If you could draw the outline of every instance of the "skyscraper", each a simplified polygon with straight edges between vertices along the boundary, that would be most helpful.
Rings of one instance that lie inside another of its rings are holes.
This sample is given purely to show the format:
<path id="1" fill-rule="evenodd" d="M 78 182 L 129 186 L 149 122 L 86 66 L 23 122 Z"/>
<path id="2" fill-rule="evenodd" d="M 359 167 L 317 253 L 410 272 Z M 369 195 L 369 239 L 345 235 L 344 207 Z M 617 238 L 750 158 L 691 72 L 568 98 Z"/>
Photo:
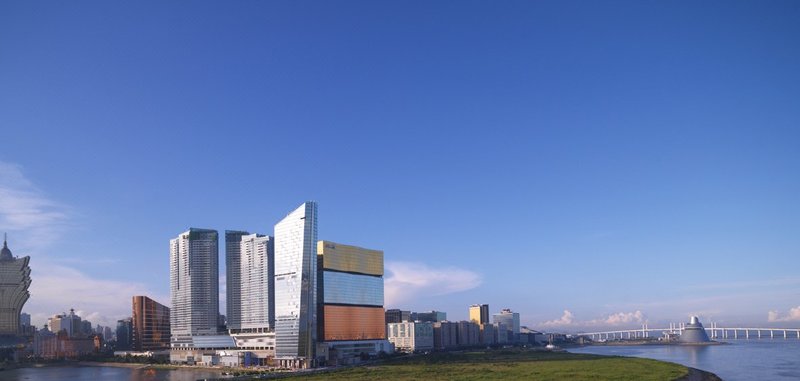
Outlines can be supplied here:
<path id="1" fill-rule="evenodd" d="M 4 238 L 3 248 L 0 251 L 0 335 L 16 335 L 20 333 L 20 314 L 23 306 L 30 296 L 28 289 L 31 283 L 29 262 L 30 256 L 20 257 L 14 257 L 7 245 L 7 239 Z"/>
<path id="2" fill-rule="evenodd" d="M 267 332 L 274 328 L 275 313 L 274 302 L 275 298 L 274 275 L 274 239 L 268 236 L 256 234 L 241 236 L 240 247 L 240 305 L 237 309 L 240 314 L 240 330 L 247 332 Z"/>
<path id="3" fill-rule="evenodd" d="M 132 348 L 137 351 L 149 351 L 169 348 L 170 344 L 170 309 L 167 307 L 145 296 L 133 296 L 132 301 Z"/>
<path id="4" fill-rule="evenodd" d="M 485 324 L 489 323 L 489 308 L 488 304 L 475 304 L 470 306 L 469 311 L 469 316 L 470 320 L 476 323 L 481 324 Z"/>
<path id="5" fill-rule="evenodd" d="M 241 309 L 242 305 L 241 296 L 241 274 L 242 270 L 241 265 L 241 247 L 242 237 L 250 234 L 245 231 L 235 231 L 225 230 L 225 237 L 226 282 L 226 317 L 228 330 L 236 331 L 241 329 Z"/>
<path id="6" fill-rule="evenodd" d="M 306 368 L 312 366 L 315 355 L 317 324 L 316 314 L 317 262 L 316 248 L 317 236 L 317 206 L 315 202 L 305 202 L 275 225 L 275 315 L 276 359 L 285 366 Z"/>
<path id="7" fill-rule="evenodd" d="M 172 348 L 187 348 L 192 346 L 192 336 L 216 334 L 219 309 L 218 233 L 214 230 L 191 228 L 174 239 L 170 240 L 170 287 L 172 308 L 170 312 L 171 344 Z"/>

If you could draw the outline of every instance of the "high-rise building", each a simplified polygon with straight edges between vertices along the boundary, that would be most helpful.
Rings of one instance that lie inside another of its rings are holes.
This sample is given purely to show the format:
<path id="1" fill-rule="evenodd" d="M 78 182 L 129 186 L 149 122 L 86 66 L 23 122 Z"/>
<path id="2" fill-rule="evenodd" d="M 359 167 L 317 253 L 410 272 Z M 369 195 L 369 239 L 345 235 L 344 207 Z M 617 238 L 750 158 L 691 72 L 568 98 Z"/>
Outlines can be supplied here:
<path id="1" fill-rule="evenodd" d="M 132 349 L 139 351 L 146 351 L 168 349 L 170 346 L 170 309 L 167 307 L 145 296 L 133 296 L 132 301 Z"/>
<path id="2" fill-rule="evenodd" d="M 6 238 L 4 238 L 3 248 L 0 251 L 0 335 L 17 335 L 21 332 L 20 319 L 20 314 L 23 306 L 30 296 L 28 289 L 31 283 L 30 274 L 31 270 L 29 266 L 30 256 L 21 257 L 21 258 L 13 256 L 11 251 L 8 247 Z"/>
<path id="3" fill-rule="evenodd" d="M 225 230 L 225 237 L 226 284 L 226 325 L 229 330 L 235 331 L 241 329 L 241 309 L 242 305 L 241 298 L 241 273 L 242 269 L 241 262 L 241 247 L 242 237 L 250 234 L 245 231 L 237 231 Z"/>
<path id="4" fill-rule="evenodd" d="M 470 320 L 476 323 L 481 324 L 485 324 L 489 323 L 489 308 L 488 304 L 475 304 L 470 306 L 469 311 L 469 316 Z"/>
<path id="5" fill-rule="evenodd" d="M 192 336 L 215 335 L 218 329 L 219 301 L 218 234 L 215 230 L 191 228 L 174 239 L 170 240 L 170 280 L 171 302 L 172 308 L 170 312 L 171 346 L 175 348 L 188 348 L 192 346 Z"/>
<path id="6" fill-rule="evenodd" d="M 116 343 L 115 350 L 120 351 L 127 351 L 132 349 L 133 333 L 133 323 L 132 318 L 125 318 L 117 321 L 116 334 Z"/>
<path id="7" fill-rule="evenodd" d="M 317 248 L 322 281 L 319 288 L 320 306 L 319 322 L 322 341 L 385 340 L 385 316 L 383 307 L 384 291 L 383 276 L 384 270 L 383 251 L 373 250 L 326 241 L 319 241 Z"/>
<path id="8" fill-rule="evenodd" d="M 240 240 L 240 305 L 236 309 L 240 320 L 239 329 L 245 332 L 268 332 L 274 328 L 275 315 L 274 250 L 274 239 L 269 236 L 252 234 L 243 236 Z"/>
<path id="9" fill-rule="evenodd" d="M 396 323 L 412 321 L 411 318 L 411 311 L 405 311 L 397 309 L 387 309 L 385 312 L 385 323 L 387 324 L 392 323 Z"/>
<path id="10" fill-rule="evenodd" d="M 310 368 L 314 364 L 317 337 L 317 296 L 317 257 L 316 253 L 317 231 L 317 204 L 313 202 L 305 202 L 275 225 L 275 315 L 276 359 L 281 366 Z"/>
<path id="11" fill-rule="evenodd" d="M 511 333 L 510 341 L 515 341 L 518 339 L 520 331 L 520 318 L 519 313 L 512 312 L 510 309 L 502 309 L 500 313 L 493 315 L 493 322 L 503 324 Z M 503 334 L 499 330 L 498 335 Z"/>

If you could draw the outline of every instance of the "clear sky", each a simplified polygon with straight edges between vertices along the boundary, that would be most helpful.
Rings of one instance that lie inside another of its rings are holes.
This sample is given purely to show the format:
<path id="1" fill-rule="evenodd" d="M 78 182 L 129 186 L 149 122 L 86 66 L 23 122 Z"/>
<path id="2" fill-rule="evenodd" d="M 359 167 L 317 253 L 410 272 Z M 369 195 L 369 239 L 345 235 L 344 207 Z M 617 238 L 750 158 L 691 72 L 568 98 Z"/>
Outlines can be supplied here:
<path id="1" fill-rule="evenodd" d="M 386 308 L 446 311 L 451 320 L 466 318 L 469 303 L 488 303 L 493 314 L 505 306 L 521 313 L 524 326 L 566 330 L 608 325 L 633 326 L 686 320 L 690 313 L 719 322 L 800 326 L 800 4 L 796 1 L 315 1 L 135 1 L 4 1 L 0 3 L 0 230 L 7 231 L 14 255 L 31 255 L 33 285 L 26 309 L 40 325 L 46 316 L 73 308 L 96 323 L 107 324 L 130 314 L 130 295 L 144 293 L 168 304 L 168 240 L 190 227 L 247 230 L 271 235 L 274 223 L 307 199 L 319 202 L 319 238 L 386 251 Z"/>

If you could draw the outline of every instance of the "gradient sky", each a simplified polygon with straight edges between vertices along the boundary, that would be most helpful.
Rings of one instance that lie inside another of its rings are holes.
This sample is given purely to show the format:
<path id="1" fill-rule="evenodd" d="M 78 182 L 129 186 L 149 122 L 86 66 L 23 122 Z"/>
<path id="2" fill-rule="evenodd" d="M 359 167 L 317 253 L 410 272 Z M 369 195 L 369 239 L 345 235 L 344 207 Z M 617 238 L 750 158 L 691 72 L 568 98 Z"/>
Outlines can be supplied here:
<path id="1" fill-rule="evenodd" d="M 247 1 L 225 2 L 0 1 L 0 231 L 7 231 L 15 255 L 32 255 L 32 296 L 25 308 L 39 325 L 47 316 L 73 308 L 96 323 L 107 324 L 130 314 L 130 295 L 148 294 L 168 305 L 168 240 L 190 227 L 243 230 L 271 234 L 275 223 L 305 200 L 319 201 L 319 238 L 386 251 L 386 308 L 447 311 L 451 320 L 466 318 L 469 303 L 488 303 L 493 313 L 506 306 L 521 313 L 523 326 L 565 330 L 684 321 L 692 313 L 721 323 L 798 326 L 800 319 L 800 3 L 796 1 L 381 1 Z"/>

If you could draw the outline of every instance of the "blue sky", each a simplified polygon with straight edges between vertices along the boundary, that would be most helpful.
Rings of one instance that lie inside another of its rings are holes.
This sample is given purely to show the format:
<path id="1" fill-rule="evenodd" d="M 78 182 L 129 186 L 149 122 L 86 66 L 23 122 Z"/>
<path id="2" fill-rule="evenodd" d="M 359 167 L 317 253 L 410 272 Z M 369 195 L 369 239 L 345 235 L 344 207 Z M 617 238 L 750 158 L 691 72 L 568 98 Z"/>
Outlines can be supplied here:
<path id="1" fill-rule="evenodd" d="M 32 255 L 32 296 L 25 309 L 37 320 L 72 307 L 104 325 L 130 313 L 130 295 L 142 292 L 168 303 L 168 240 L 189 227 L 240 229 L 271 234 L 274 223 L 306 199 L 319 201 L 319 238 L 384 250 L 387 263 L 387 308 L 447 311 L 451 319 L 466 318 L 469 303 L 489 303 L 493 313 L 506 306 L 522 313 L 522 324 L 563 330 L 685 320 L 690 313 L 719 322 L 800 325 L 800 202 L 800 5 L 796 2 L 587 1 L 219 2 L 65 2 L 9 1 L 0 4 L 0 230 L 8 231 L 15 255 Z"/>

